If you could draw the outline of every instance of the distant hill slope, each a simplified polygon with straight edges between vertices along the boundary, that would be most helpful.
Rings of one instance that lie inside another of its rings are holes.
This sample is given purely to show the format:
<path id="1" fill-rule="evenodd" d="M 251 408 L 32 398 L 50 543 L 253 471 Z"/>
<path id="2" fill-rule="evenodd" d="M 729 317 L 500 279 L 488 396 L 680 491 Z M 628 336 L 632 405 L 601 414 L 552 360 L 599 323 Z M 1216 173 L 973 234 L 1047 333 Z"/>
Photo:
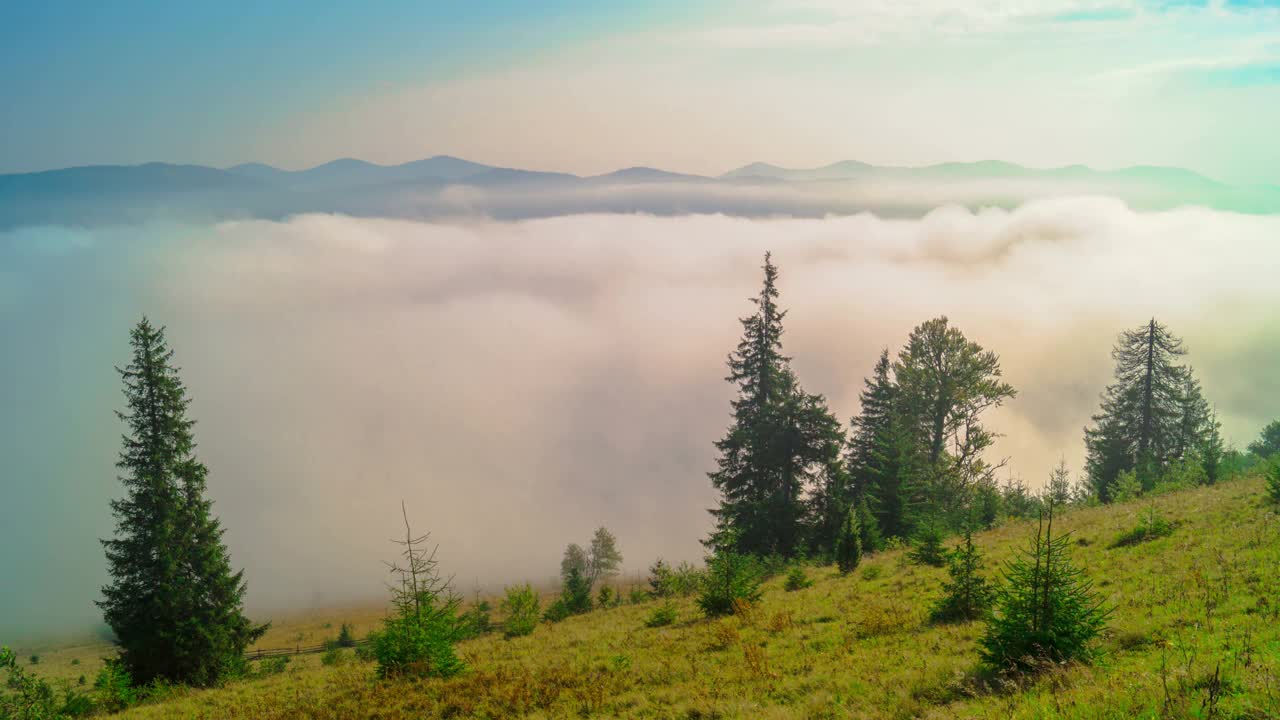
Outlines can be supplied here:
<path id="1" fill-rule="evenodd" d="M 306 212 L 413 218 L 471 215 L 513 219 L 591 212 L 640 212 L 658 214 L 722 213 L 727 215 L 820 217 L 868 211 L 886 215 L 919 216 L 941 205 L 1011 207 L 1039 197 L 1090 194 L 1116 197 L 1139 209 L 1154 210 L 1190 205 L 1250 213 L 1280 213 L 1280 186 L 1232 187 L 1183 169 L 1141 166 L 1103 172 L 1079 165 L 1039 170 L 999 161 L 948 163 L 922 167 L 885 167 L 847 160 L 818 168 L 794 169 L 756 162 L 714 178 L 635 166 L 592 177 L 485 165 L 446 155 L 395 165 L 380 165 L 348 157 L 296 172 L 252 162 L 221 170 L 202 166 L 154 163 L 132 166 L 88 166 L 34 173 L 0 175 L 0 229 L 39 224 L 83 225 L 142 222 L 154 218 L 201 221 L 234 218 L 276 219 Z"/>
<path id="2" fill-rule="evenodd" d="M 675 598 L 677 620 L 669 627 L 647 628 L 644 621 L 663 601 L 653 600 L 595 611 L 554 624 L 542 624 L 528 637 L 507 640 L 495 633 L 459 645 L 469 670 L 453 679 L 379 683 L 372 664 L 347 655 L 343 663 L 323 667 L 317 655 L 295 657 L 287 672 L 202 691 L 179 691 L 125 713 L 125 718 L 419 718 L 621 717 L 626 718 L 1002 718 L 1021 719 L 1202 717 L 1243 718 L 1280 718 L 1280 523 L 1275 506 L 1265 502 L 1261 478 L 1251 477 L 1110 506 L 1068 510 L 1054 522 L 1058 532 L 1071 532 L 1071 557 L 1114 611 L 1099 646 L 1102 656 L 1095 664 L 1055 667 L 1039 678 L 993 692 L 975 681 L 982 624 L 930 625 L 927 616 L 946 576 L 945 570 L 910 563 L 901 549 L 871 555 L 848 577 L 829 567 L 806 567 L 814 586 L 786 593 L 781 576 L 767 583 L 762 599 L 748 615 L 706 620 L 691 598 Z M 1031 539 L 1035 524 L 1015 521 L 975 536 L 990 578 Z M 322 640 L 343 622 L 358 621 L 367 629 L 375 614 L 340 609 L 308 616 L 308 643 Z M 1117 548 L 1116 537 L 1137 526 L 1152 508 L 1175 526 L 1172 535 Z M 82 649 L 76 653 L 51 653 L 37 671 L 57 678 L 95 672 L 97 666 L 64 666 L 74 657 L 101 658 L 101 650 Z M 628 567 L 643 568 L 651 558 L 633 558 Z"/>

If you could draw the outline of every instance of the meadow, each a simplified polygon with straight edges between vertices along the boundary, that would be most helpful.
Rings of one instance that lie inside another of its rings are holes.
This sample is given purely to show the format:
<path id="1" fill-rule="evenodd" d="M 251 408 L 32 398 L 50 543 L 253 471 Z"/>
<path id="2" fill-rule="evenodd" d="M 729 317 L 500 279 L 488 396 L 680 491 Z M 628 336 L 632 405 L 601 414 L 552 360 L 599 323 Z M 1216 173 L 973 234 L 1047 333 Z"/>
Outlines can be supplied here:
<path id="1" fill-rule="evenodd" d="M 1108 506 L 1073 509 L 1055 522 L 1072 534 L 1072 555 L 1114 609 L 1094 663 L 1049 667 L 1032 679 L 1003 683 L 980 672 L 976 642 L 984 624 L 934 625 L 927 620 L 946 570 L 911 563 L 901 548 L 871 555 L 847 577 L 828 566 L 807 566 L 813 586 L 788 593 L 781 575 L 767 582 L 761 600 L 747 614 L 706 620 L 690 598 L 676 599 L 678 618 L 670 627 L 646 628 L 645 621 L 661 600 L 605 608 L 540 627 L 530 636 L 506 640 L 497 632 L 458 645 L 469 669 L 454 678 L 378 681 L 373 664 L 344 649 L 338 663 L 322 664 L 318 655 L 296 657 L 281 670 L 207 690 L 180 689 L 123 713 L 124 718 L 498 718 L 621 717 L 648 718 L 1271 718 L 1280 717 L 1280 520 L 1258 477 L 1252 477 Z M 377 625 L 380 609 L 344 608 L 286 619 L 258 644 L 267 648 L 332 638 L 340 622 L 352 622 L 360 636 Z M 1034 524 L 1014 521 L 975 536 L 991 576 L 1025 544 Z M 84 646 L 46 653 L 34 671 L 60 679 L 95 672 L 108 647 Z M 1116 539 L 1140 524 L 1152 508 L 1174 527 L 1169 536 L 1118 546 Z"/>

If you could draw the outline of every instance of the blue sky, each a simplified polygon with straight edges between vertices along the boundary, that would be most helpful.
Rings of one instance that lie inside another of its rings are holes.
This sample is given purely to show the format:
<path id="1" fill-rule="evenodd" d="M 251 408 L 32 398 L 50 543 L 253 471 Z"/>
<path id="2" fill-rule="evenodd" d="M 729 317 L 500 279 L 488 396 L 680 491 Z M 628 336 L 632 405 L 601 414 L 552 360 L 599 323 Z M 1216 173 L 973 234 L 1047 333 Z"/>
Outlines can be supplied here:
<path id="1" fill-rule="evenodd" d="M 643 163 L 694 172 L 718 172 L 755 160 L 810 166 L 852 157 L 890 165 L 997 158 L 1030 164 L 1180 164 L 1232 182 L 1280 182 L 1280 151 L 1272 129 L 1280 124 L 1280 1 L 1182 2 L 1120 0 L 920 0 L 597 3 L 555 0 L 536 3 L 367 2 L 329 6 L 313 2 L 57 2 L 5 3 L 0 10 L 0 96 L 0 173 L 82 164 L 166 161 L 228 165 L 253 159 L 296 168 L 347 155 L 394 163 L 444 152 L 500 164 L 590 173 Z"/>

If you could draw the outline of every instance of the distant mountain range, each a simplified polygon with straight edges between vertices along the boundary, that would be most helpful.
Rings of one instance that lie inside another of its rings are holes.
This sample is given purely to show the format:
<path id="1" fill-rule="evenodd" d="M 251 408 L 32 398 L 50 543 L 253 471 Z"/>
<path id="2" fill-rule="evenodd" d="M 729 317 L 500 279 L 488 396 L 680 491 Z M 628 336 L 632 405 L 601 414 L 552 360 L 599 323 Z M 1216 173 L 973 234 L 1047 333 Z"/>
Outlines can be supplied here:
<path id="1" fill-rule="evenodd" d="M 86 166 L 31 173 L 0 175 L 0 228 L 37 224 L 132 223 L 151 219 L 212 220 L 239 218 L 279 218 L 310 211 L 411 218 L 475 215 L 509 219 L 587 212 L 718 213 L 751 216 L 780 215 L 818 216 L 866 211 L 898 215 L 920 214 L 942 204 L 1009 207 L 1043 196 L 1093 194 L 1116 196 L 1141 210 L 1197 205 L 1248 213 L 1280 213 L 1280 186 L 1235 187 L 1180 168 L 1142 166 L 1106 171 L 1078 165 L 1038 170 L 1000 161 L 940 164 L 921 167 L 888 167 L 847 160 L 817 168 L 793 169 L 756 162 L 715 177 L 676 173 L 649 167 L 632 167 L 594 177 L 491 166 L 445 155 L 396 165 L 383 165 L 345 158 L 304 170 L 290 171 L 252 162 L 224 169 L 160 163 L 125 166 Z"/>

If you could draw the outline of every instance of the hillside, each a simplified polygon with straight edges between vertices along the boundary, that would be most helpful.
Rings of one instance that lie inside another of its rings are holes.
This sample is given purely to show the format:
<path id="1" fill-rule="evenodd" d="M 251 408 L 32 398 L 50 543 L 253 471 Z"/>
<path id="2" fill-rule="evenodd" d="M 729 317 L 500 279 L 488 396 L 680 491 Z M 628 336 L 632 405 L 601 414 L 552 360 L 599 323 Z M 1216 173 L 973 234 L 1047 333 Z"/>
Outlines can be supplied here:
<path id="1" fill-rule="evenodd" d="M 1280 715 L 1280 518 L 1264 499 L 1261 480 L 1251 478 L 1110 506 L 1072 510 L 1057 521 L 1074 535 L 1074 556 L 1115 608 L 1098 663 L 1058 668 L 1028 686 L 993 692 L 976 681 L 976 640 L 983 625 L 930 626 L 925 617 L 946 572 L 909 563 L 901 550 L 876 554 L 845 579 L 829 567 L 810 568 L 813 588 L 785 593 L 780 577 L 770 581 L 760 604 L 749 617 L 704 620 L 690 599 L 679 600 L 680 619 L 668 628 L 646 629 L 644 621 L 656 602 L 623 606 L 540 626 L 532 636 L 509 641 L 493 634 L 459 646 L 470 670 L 448 681 L 376 682 L 373 664 L 350 659 L 340 666 L 322 667 L 317 656 L 296 658 L 283 673 L 207 691 L 190 691 L 125 712 L 127 718 L 573 717 L 588 716 L 667 718 L 881 718 L 885 717 L 1096 718 L 1166 717 L 1270 718 Z M 1015 521 L 975 537 L 992 569 L 1025 544 L 1032 525 Z M 1152 505 L 1177 527 L 1171 536 L 1128 547 L 1112 548 L 1112 541 Z M 277 631 L 273 640 L 304 626 L 308 640 L 353 617 L 351 611 L 335 611 L 327 621 L 321 614 Z M 67 677 L 66 658 L 50 655 L 40 672 Z M 89 658 L 81 672 L 96 672 L 98 662 Z M 366 611 L 358 624 L 369 628 L 374 616 Z"/>

